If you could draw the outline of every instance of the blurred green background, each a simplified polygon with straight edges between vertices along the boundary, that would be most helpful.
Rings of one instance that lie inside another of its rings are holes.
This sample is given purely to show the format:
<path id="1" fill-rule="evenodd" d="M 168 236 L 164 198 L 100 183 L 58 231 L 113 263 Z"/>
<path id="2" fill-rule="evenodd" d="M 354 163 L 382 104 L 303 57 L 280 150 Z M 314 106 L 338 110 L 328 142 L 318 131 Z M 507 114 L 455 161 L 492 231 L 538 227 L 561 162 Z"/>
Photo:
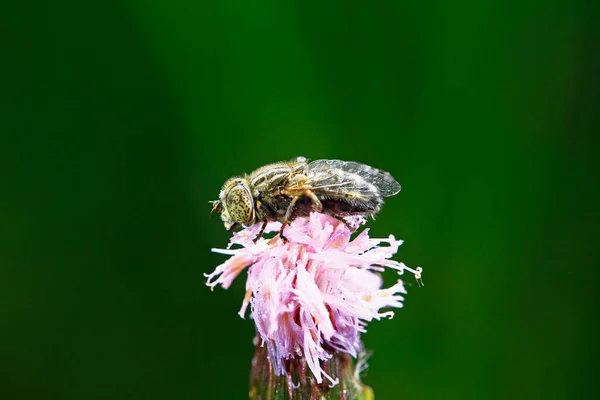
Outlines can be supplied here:
<path id="1" fill-rule="evenodd" d="M 210 204 L 226 179 L 267 163 L 302 155 L 313 159 L 336 158 L 360 161 L 392 172 L 404 188 L 370 225 L 374 236 L 396 235 L 406 241 L 395 259 L 424 268 L 425 287 L 419 289 L 410 276 L 406 306 L 393 320 L 372 323 L 363 340 L 374 352 L 364 381 L 375 389 L 377 399 L 564 399 L 587 395 L 597 381 L 597 308 L 599 187 L 598 168 L 599 30 L 592 1 L 414 2 L 303 1 L 223 2 L 130 1 L 17 3 L 2 11 L 2 109 L 0 113 L 0 399 L 246 399 L 253 323 L 237 317 L 245 286 L 242 278 L 229 290 L 208 290 L 203 276 L 226 259 L 209 251 L 229 240 L 217 215 L 209 218 Z"/>

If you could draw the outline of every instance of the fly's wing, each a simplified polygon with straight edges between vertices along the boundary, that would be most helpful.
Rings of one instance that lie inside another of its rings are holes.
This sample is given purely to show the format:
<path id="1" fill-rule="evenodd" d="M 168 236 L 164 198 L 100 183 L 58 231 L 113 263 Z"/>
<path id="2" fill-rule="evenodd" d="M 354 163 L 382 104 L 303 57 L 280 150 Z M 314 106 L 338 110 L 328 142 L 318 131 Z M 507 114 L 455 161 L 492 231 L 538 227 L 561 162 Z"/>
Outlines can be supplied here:
<path id="1" fill-rule="evenodd" d="M 382 197 L 387 197 L 392 196 L 398 193 L 401 189 L 400 184 L 387 172 L 357 162 L 337 160 L 317 160 L 308 164 L 308 173 L 311 178 L 315 178 L 312 184 L 316 187 L 326 188 L 337 191 L 349 190 L 360 193 L 363 192 L 366 194 L 372 191 L 373 185 Z"/>

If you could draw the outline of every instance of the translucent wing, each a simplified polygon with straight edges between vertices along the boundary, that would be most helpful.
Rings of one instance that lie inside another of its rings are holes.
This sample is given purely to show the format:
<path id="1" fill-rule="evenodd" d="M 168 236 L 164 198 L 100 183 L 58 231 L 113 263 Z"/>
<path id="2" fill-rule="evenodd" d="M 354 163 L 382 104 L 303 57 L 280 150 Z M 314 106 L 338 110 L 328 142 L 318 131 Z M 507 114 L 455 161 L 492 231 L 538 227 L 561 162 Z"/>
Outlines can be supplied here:
<path id="1" fill-rule="evenodd" d="M 329 170 L 313 171 L 308 171 L 310 178 L 302 187 L 302 188 L 311 190 L 320 195 L 343 196 L 350 194 L 364 198 L 382 197 L 378 190 L 375 186 L 356 174 L 350 174 L 340 170 L 330 169 Z"/>
<path id="2" fill-rule="evenodd" d="M 357 162 L 337 160 L 316 160 L 307 165 L 309 176 L 319 177 L 315 183 L 320 187 L 325 188 L 344 190 L 351 188 L 354 192 L 372 191 L 373 185 L 383 197 L 388 197 L 397 194 L 401 189 L 400 184 L 387 172 Z M 357 176 L 363 179 L 356 179 Z M 336 174 L 336 170 L 341 172 Z M 361 185 L 360 181 L 364 181 Z"/>

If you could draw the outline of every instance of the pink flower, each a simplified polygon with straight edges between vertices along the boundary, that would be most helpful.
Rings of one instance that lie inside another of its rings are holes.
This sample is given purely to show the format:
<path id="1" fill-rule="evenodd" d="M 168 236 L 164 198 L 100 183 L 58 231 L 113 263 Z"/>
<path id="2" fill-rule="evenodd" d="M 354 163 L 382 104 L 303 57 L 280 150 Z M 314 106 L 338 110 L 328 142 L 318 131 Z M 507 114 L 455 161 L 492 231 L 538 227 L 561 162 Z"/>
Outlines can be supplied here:
<path id="1" fill-rule="evenodd" d="M 318 383 L 322 382 L 322 375 L 336 385 L 336 380 L 326 374 L 320 363 L 331 358 L 331 351 L 341 351 L 356 357 L 361 348 L 360 335 L 369 321 L 394 316 L 393 311 L 379 311 L 383 308 L 401 308 L 405 290 L 401 280 L 387 289 L 381 289 L 382 279 L 378 273 L 386 267 L 396 270 L 400 276 L 406 269 L 420 278 L 421 268 L 413 269 L 390 259 L 397 251 L 402 242 L 391 235 L 388 239 L 369 239 L 367 228 L 351 241 L 351 232 L 345 224 L 334 218 L 323 214 L 314 213 L 308 218 L 297 218 L 283 231 L 289 240 L 286 244 L 277 236 L 271 239 L 260 238 L 256 244 L 252 242 L 260 229 L 260 223 L 234 234 L 227 249 L 214 249 L 212 251 L 233 256 L 207 276 L 207 285 L 213 288 L 219 284 L 226 289 L 243 269 L 249 266 L 245 297 L 239 315 L 243 318 L 249 305 L 263 345 L 267 346 L 270 361 L 277 375 L 286 374 L 285 360 L 303 355 Z M 281 225 L 277 222 L 268 223 L 266 232 L 278 231 Z M 354 223 L 364 223 L 360 218 Z M 232 250 L 232 245 L 242 246 Z M 381 243 L 389 244 L 380 248 Z"/>

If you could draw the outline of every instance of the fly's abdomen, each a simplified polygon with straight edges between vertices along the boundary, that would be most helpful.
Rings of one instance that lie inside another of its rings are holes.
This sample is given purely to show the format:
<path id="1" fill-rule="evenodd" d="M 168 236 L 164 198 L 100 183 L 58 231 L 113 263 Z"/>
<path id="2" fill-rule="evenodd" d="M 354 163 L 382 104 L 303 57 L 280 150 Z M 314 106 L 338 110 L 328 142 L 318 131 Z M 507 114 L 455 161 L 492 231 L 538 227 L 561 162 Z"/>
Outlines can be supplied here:
<path id="1" fill-rule="evenodd" d="M 369 199 L 357 198 L 336 197 L 334 198 L 321 198 L 320 200 L 323 206 L 323 209 L 332 213 L 333 214 L 341 216 L 358 215 L 371 215 L 377 213 L 381 207 L 383 202 L 381 198 L 375 197 Z"/>

